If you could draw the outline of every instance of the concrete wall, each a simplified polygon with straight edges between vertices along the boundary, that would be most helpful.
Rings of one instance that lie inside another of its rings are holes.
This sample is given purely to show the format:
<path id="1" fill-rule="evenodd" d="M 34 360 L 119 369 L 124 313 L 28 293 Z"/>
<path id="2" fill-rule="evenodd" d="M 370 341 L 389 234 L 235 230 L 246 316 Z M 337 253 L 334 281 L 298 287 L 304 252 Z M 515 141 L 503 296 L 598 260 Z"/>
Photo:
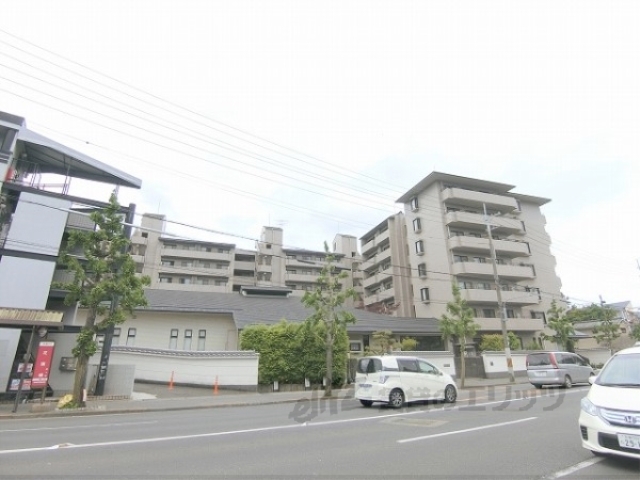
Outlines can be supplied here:
<path id="1" fill-rule="evenodd" d="M 4 392 L 9 380 L 21 333 L 21 329 L 17 328 L 0 328 L 0 392 Z"/>
<path id="2" fill-rule="evenodd" d="M 258 368 L 259 354 L 248 351 L 214 352 L 184 352 L 169 350 L 162 350 L 142 349 L 127 347 L 114 347 L 111 352 L 108 378 L 111 373 L 111 365 L 135 365 L 135 381 L 169 384 L 172 380 L 174 384 L 185 385 L 214 386 L 217 378 L 219 387 L 226 388 L 256 390 L 258 382 Z"/>
<path id="3" fill-rule="evenodd" d="M 504 352 L 484 352 L 482 356 L 484 363 L 486 378 L 499 378 L 508 376 L 508 370 L 506 358 Z M 526 362 L 527 352 L 511 352 L 514 374 L 517 376 L 522 376 L 527 375 L 526 368 Z"/>
<path id="4" fill-rule="evenodd" d="M 576 353 L 588 358 L 591 365 L 603 364 L 612 356 L 608 348 L 587 348 L 575 349 L 575 353 Z"/>

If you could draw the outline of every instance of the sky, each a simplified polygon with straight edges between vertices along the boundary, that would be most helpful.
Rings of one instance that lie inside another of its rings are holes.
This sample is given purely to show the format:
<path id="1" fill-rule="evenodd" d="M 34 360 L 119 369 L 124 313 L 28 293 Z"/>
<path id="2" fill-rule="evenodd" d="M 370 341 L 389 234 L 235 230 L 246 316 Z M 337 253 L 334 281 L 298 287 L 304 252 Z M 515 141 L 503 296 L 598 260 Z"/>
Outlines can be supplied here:
<path id="1" fill-rule="evenodd" d="M 640 206 L 637 187 L 640 179 L 640 1 L 325 1 L 217 1 L 113 0 L 106 2 L 25 0 L 4 5 L 0 19 L 0 110 L 25 117 L 29 128 L 142 179 L 142 190 L 120 189 L 120 204 L 135 203 L 137 213 L 162 213 L 171 221 L 166 232 L 193 238 L 232 243 L 252 249 L 264 225 L 283 227 L 285 246 L 319 250 L 338 233 L 359 237 L 403 207 L 394 201 L 432 171 L 513 184 L 514 192 L 551 199 L 542 209 L 564 295 L 577 305 L 629 301 L 640 308 Z"/>

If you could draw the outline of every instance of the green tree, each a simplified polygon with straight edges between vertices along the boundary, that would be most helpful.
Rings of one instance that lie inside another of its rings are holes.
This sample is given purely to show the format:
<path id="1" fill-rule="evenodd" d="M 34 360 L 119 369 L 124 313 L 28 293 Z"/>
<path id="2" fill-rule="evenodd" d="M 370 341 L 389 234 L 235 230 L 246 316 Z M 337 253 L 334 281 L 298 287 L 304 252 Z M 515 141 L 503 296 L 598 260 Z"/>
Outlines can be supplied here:
<path id="1" fill-rule="evenodd" d="M 573 342 L 572 338 L 575 333 L 574 325 L 572 320 L 572 316 L 565 315 L 565 310 L 557 304 L 556 300 L 553 300 L 547 316 L 547 327 L 554 331 L 554 335 L 541 334 L 545 340 L 553 340 L 564 350 L 573 351 Z"/>
<path id="2" fill-rule="evenodd" d="M 593 329 L 594 338 L 600 343 L 605 344 L 609 349 L 611 354 L 613 352 L 613 347 L 612 345 L 614 340 L 620 337 L 620 325 L 614 321 L 616 315 L 616 311 L 607 307 L 602 308 L 601 316 L 597 325 Z"/>
<path id="3" fill-rule="evenodd" d="M 136 276 L 135 264 L 128 252 L 129 241 L 124 235 L 120 206 L 114 192 L 105 208 L 91 212 L 90 217 L 97 227 L 91 231 L 72 230 L 69 235 L 66 245 L 58 261 L 73 273 L 73 280 L 67 283 L 56 284 L 57 287 L 68 291 L 64 301 L 67 306 L 76 304 L 87 309 L 87 318 L 77 338 L 77 342 L 71 353 L 77 358 L 77 364 L 72 395 L 74 405 L 84 406 L 83 392 L 85 385 L 89 358 L 96 353 L 97 347 L 95 336 L 112 325 L 120 324 L 133 315 L 135 307 L 148 305 L 144 294 L 144 286 L 150 283 L 149 278 Z"/>
<path id="4" fill-rule="evenodd" d="M 453 283 L 452 288 L 454 300 L 447 303 L 447 314 L 442 315 L 439 325 L 443 340 L 447 342 L 453 338 L 457 339 L 460 345 L 461 381 L 461 387 L 464 387 L 465 379 L 465 359 L 466 343 L 467 337 L 473 338 L 475 334 L 480 326 L 473 321 L 474 315 L 473 311 L 468 305 L 466 300 L 462 299 L 459 287 Z"/>
<path id="5" fill-rule="evenodd" d="M 489 334 L 487 335 L 482 335 L 481 339 L 480 350 L 483 351 L 504 351 L 504 340 L 502 334 Z M 521 350 L 521 342 L 519 338 L 512 332 L 508 332 L 509 344 L 511 350 Z"/>
<path id="6" fill-rule="evenodd" d="M 314 309 L 315 313 L 306 320 L 312 324 L 321 324 L 325 326 L 325 338 L 324 342 L 325 352 L 325 373 L 326 379 L 324 397 L 332 396 L 334 347 L 335 340 L 341 333 L 346 332 L 346 325 L 355 323 L 356 319 L 353 314 L 342 309 L 346 300 L 350 298 L 356 299 L 356 291 L 352 288 L 343 289 L 341 281 L 347 277 L 348 273 L 344 270 L 340 271 L 335 264 L 335 256 L 329 252 L 328 245 L 325 241 L 324 246 L 326 255 L 325 262 L 317 281 L 317 285 L 313 291 L 306 291 L 301 302 L 307 307 Z"/>
<path id="7" fill-rule="evenodd" d="M 629 334 L 631 338 L 635 339 L 636 341 L 640 341 L 640 323 L 636 323 L 632 328 Z"/>

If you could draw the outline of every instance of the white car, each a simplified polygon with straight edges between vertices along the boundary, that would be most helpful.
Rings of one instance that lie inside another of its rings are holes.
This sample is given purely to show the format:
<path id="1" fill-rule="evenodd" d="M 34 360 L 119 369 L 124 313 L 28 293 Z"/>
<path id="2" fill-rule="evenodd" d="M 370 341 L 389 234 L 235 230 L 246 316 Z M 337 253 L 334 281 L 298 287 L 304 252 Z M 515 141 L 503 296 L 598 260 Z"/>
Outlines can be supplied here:
<path id="1" fill-rule="evenodd" d="M 400 408 L 406 403 L 430 400 L 439 400 L 451 403 L 455 402 L 457 398 L 457 387 L 452 377 L 448 374 L 443 372 L 427 361 L 418 357 L 385 355 L 365 357 L 358 360 L 355 382 L 355 398 L 359 400 L 363 406 L 368 407 L 372 406 L 374 402 L 385 403 L 394 408 Z"/>
<path id="2" fill-rule="evenodd" d="M 640 346 L 635 346 L 618 352 L 610 358 L 596 377 L 591 379 L 592 385 L 586 397 L 582 399 L 579 423 L 582 439 L 582 446 L 596 454 L 612 454 L 636 459 L 640 459 Z"/>

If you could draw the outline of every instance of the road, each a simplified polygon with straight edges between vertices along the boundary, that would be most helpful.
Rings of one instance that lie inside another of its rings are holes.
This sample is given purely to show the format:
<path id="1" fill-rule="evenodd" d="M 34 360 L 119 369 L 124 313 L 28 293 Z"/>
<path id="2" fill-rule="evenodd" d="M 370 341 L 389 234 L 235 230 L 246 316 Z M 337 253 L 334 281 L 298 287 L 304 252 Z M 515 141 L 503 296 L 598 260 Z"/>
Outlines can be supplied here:
<path id="1" fill-rule="evenodd" d="M 0 423 L 0 478 L 318 478 L 502 478 L 506 479 L 599 478 L 607 479 L 640 478 L 640 465 L 633 461 L 595 457 L 581 447 L 577 422 L 580 400 L 586 393 L 586 388 L 536 390 L 522 386 L 463 391 L 456 406 L 437 404 L 415 405 L 396 410 L 383 407 L 364 408 L 353 399 L 308 401 L 287 404 L 114 415 L 10 420 Z"/>

